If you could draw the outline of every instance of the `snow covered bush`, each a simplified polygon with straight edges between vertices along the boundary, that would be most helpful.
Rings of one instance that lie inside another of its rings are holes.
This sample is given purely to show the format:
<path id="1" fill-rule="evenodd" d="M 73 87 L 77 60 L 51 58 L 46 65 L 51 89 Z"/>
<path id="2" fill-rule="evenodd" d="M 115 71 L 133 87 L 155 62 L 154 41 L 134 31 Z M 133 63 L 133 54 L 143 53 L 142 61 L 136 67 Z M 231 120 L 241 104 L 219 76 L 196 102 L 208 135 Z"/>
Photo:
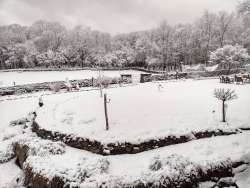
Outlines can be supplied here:
<path id="1" fill-rule="evenodd" d="M 37 61 L 39 66 L 44 66 L 49 67 L 53 66 L 55 67 L 59 67 L 65 64 L 66 63 L 66 59 L 62 52 L 58 51 L 59 52 L 55 52 L 51 50 L 46 51 L 48 52 L 41 53 L 36 56 Z"/>
<path id="2" fill-rule="evenodd" d="M 53 142 L 48 140 L 44 140 L 39 138 L 37 139 L 33 139 L 30 141 L 26 143 L 29 148 L 29 155 L 33 155 L 42 156 L 53 154 L 54 155 L 59 154 L 63 154 L 65 151 L 65 145 L 63 143 L 59 142 Z"/>
<path id="3" fill-rule="evenodd" d="M 202 163 L 204 164 L 199 164 L 200 172 L 202 177 L 206 179 L 208 179 L 212 177 L 223 177 L 230 176 L 232 173 L 232 168 L 233 164 L 231 159 L 229 158 L 225 159 L 224 159 L 213 161 L 206 161 Z"/>
<path id="4" fill-rule="evenodd" d="M 0 164 L 3 163 L 7 162 L 13 158 L 15 157 L 14 146 L 14 144 L 18 139 L 20 136 L 21 138 L 24 132 L 21 127 L 9 127 L 3 131 L 0 135 Z"/>
<path id="5" fill-rule="evenodd" d="M 160 156 L 155 156 L 152 160 L 150 164 L 149 165 L 149 169 L 153 171 L 156 171 L 162 168 L 162 161 L 160 160 Z"/>
<path id="6" fill-rule="evenodd" d="M 0 148 L 0 164 L 3 163 L 7 162 L 13 158 L 14 158 L 15 154 L 14 153 L 12 142 L 8 141 L 3 141 L 2 143 L 1 141 Z"/>
<path id="7" fill-rule="evenodd" d="M 95 175 L 107 173 L 110 165 L 110 163 L 107 158 L 103 158 L 95 159 L 97 158 L 91 159 L 83 158 L 82 162 L 79 164 L 81 169 L 85 172 L 87 178 L 88 177 L 95 176 Z"/>
<path id="8" fill-rule="evenodd" d="M 190 161 L 189 159 L 182 156 L 176 154 L 172 154 L 172 155 L 165 157 L 161 158 L 158 156 L 154 157 L 150 163 L 149 166 L 150 172 L 146 173 L 146 177 L 152 177 L 146 181 L 151 182 L 156 186 L 159 186 L 164 185 L 176 187 L 181 187 L 189 185 L 195 184 L 195 180 L 199 179 L 200 175 L 198 165 Z"/>
<path id="9" fill-rule="evenodd" d="M 59 92 L 61 90 L 61 86 L 60 83 L 54 83 L 56 84 L 51 84 L 50 87 L 51 90 L 55 92 Z"/>
<path id="10" fill-rule="evenodd" d="M 219 65 L 222 69 L 226 69 L 230 71 L 232 68 L 236 68 L 241 66 L 242 64 L 246 63 L 249 59 L 249 55 L 246 49 L 241 46 L 235 45 L 237 46 L 228 45 L 223 46 L 225 47 L 219 48 L 210 54 L 210 62 L 213 64 L 219 64 Z"/>
<path id="11" fill-rule="evenodd" d="M 100 85 L 100 84 L 106 88 L 111 84 L 117 84 L 121 82 L 121 79 L 119 78 L 103 77 L 102 77 L 100 78 L 99 78 L 95 80 L 94 81 L 93 85 L 95 86 L 93 87 L 99 87 Z M 126 83 L 128 82 L 123 81 Z"/>
<path id="12" fill-rule="evenodd" d="M 54 183 L 59 183 L 63 187 L 79 187 L 81 183 L 85 183 L 83 187 L 90 187 L 86 185 L 91 185 L 91 187 L 100 187 L 96 186 L 100 181 L 104 181 L 109 179 L 108 171 L 110 163 L 106 158 L 79 158 L 79 161 L 76 165 L 73 161 L 72 165 L 62 165 L 56 156 L 47 155 L 49 156 L 29 156 L 24 164 L 24 170 L 29 176 L 29 181 L 34 182 L 34 180 L 39 182 L 42 177 L 45 181 L 41 183 L 46 183 L 43 185 L 54 185 Z"/>
<path id="13" fill-rule="evenodd" d="M 215 161 L 205 161 L 201 163 L 199 162 L 194 162 L 189 159 L 182 156 L 175 154 L 173 154 L 167 157 L 161 157 L 157 156 L 153 158 L 149 165 L 150 170 L 146 175 L 146 182 L 158 182 L 156 186 L 166 185 L 172 187 L 185 187 L 190 185 L 194 185 L 201 181 L 208 180 L 212 177 L 219 177 L 230 176 L 232 173 L 232 161 L 229 159 L 223 159 Z M 147 177 L 151 177 L 151 179 L 147 178 Z"/>

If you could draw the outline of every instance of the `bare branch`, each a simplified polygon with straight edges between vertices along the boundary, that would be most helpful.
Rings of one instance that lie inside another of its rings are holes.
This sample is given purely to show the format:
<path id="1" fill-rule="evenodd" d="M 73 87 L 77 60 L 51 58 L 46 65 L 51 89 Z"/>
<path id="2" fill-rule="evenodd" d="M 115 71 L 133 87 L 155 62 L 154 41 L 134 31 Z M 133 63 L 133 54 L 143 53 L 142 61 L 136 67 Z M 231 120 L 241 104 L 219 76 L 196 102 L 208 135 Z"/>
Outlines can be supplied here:
<path id="1" fill-rule="evenodd" d="M 235 99 L 237 99 L 237 96 L 234 90 L 229 89 L 219 88 L 220 89 L 215 89 L 214 92 L 214 96 L 218 99 L 223 101 L 227 101 Z"/>

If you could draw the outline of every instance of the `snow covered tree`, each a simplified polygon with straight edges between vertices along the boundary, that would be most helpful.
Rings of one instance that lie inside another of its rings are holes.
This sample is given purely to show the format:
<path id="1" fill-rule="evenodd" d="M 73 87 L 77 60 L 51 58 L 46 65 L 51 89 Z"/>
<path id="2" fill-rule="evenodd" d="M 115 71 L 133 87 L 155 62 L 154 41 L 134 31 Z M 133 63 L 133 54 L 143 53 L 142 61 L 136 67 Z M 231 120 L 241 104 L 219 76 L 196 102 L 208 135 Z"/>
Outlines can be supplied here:
<path id="1" fill-rule="evenodd" d="M 168 25 L 166 21 L 163 21 L 159 26 L 156 31 L 157 35 L 155 36 L 158 36 L 156 40 L 157 40 L 157 43 L 160 49 L 160 56 L 162 61 L 163 67 L 163 69 L 166 69 L 168 65 L 169 67 L 169 62 L 168 60 L 170 56 L 170 50 L 173 37 L 173 28 L 169 25 Z"/>
<path id="2" fill-rule="evenodd" d="M 40 21 L 36 21 L 30 28 L 30 34 L 29 34 L 31 38 L 34 38 L 34 44 L 35 44 L 38 51 L 42 53 L 43 52 L 45 52 L 49 50 L 56 51 L 60 49 L 64 40 L 66 31 L 66 28 L 59 23 L 55 22 Z"/>
<path id="3" fill-rule="evenodd" d="M 203 15 L 198 21 L 196 27 L 197 32 L 200 37 L 201 49 L 201 54 L 203 58 L 205 66 L 208 62 L 209 58 L 209 52 L 211 49 L 215 49 L 213 47 L 216 40 L 215 38 L 216 36 L 216 14 L 205 11 Z"/>
<path id="4" fill-rule="evenodd" d="M 135 54 L 133 50 L 130 48 L 124 47 L 120 50 L 117 50 L 114 52 L 117 57 L 118 62 L 117 63 L 119 67 L 128 66 L 130 66 L 128 65 L 134 62 L 134 60 Z"/>
<path id="5" fill-rule="evenodd" d="M 226 122 L 226 117 L 225 106 L 225 102 L 228 101 L 232 100 L 237 98 L 237 96 L 234 90 L 230 90 L 230 89 L 225 90 L 224 88 L 219 88 L 221 89 L 215 89 L 214 92 L 214 97 L 222 101 L 222 122 Z"/>
<path id="6" fill-rule="evenodd" d="M 43 66 L 50 67 L 48 66 L 56 67 L 60 67 L 66 63 L 66 59 L 62 52 L 55 52 L 51 50 L 48 51 L 44 53 L 42 53 L 36 56 L 37 62 L 38 60 L 38 64 L 39 66 Z"/>
<path id="7" fill-rule="evenodd" d="M 238 12 L 242 14 L 250 14 L 250 0 L 245 0 L 241 2 L 238 6 Z"/>
<path id="8" fill-rule="evenodd" d="M 221 68 L 228 69 L 229 72 L 232 68 L 236 68 L 240 66 L 248 61 L 249 57 L 247 50 L 241 46 L 235 45 L 237 46 L 227 45 L 225 47 L 219 48 L 210 54 L 210 62 L 214 64 L 219 64 Z"/>
<path id="9" fill-rule="evenodd" d="M 118 64 L 118 58 L 116 54 L 114 53 L 109 53 L 105 55 L 104 56 L 102 62 L 103 65 L 107 67 L 118 66 L 119 66 L 119 67 L 123 65 Z"/>

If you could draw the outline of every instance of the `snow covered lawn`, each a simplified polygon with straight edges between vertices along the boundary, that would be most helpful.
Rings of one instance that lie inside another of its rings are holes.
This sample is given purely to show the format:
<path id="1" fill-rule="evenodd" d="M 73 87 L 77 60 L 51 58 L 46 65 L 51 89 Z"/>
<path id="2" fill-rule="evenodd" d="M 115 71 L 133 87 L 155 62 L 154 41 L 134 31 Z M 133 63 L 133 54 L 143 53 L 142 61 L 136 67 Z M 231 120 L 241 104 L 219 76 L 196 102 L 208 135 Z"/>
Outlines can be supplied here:
<path id="1" fill-rule="evenodd" d="M 108 98 L 112 100 L 108 104 L 108 109 L 110 130 L 105 132 L 105 123 L 103 101 L 98 91 L 93 91 L 70 94 L 65 94 L 50 96 L 44 98 L 45 106 L 38 111 L 37 123 L 43 128 L 68 134 L 73 134 L 82 137 L 92 138 L 104 142 L 121 142 L 128 141 L 136 143 L 149 139 L 162 137 L 168 135 L 178 135 L 200 130 L 230 127 L 250 127 L 250 85 L 221 84 L 217 79 L 209 80 L 194 80 L 161 82 L 163 89 L 158 92 L 158 83 L 150 83 L 140 84 L 136 86 L 110 89 L 106 90 Z M 214 98 L 213 93 L 214 89 L 222 87 L 234 89 L 238 95 L 238 99 L 228 103 L 228 109 L 227 113 L 228 121 L 228 125 L 221 124 L 221 102 Z"/>
<path id="2" fill-rule="evenodd" d="M 55 81 L 63 81 L 67 78 L 71 80 L 78 79 L 89 79 L 93 77 L 96 78 L 100 75 L 98 71 L 85 70 L 81 70 L 79 71 L 44 71 L 38 72 L 40 71 L 28 72 L 0 72 L 0 87 L 11 86 L 13 86 L 13 81 L 17 85 L 19 85 L 35 83 L 50 82 Z M 120 77 L 120 74 L 138 74 L 142 72 L 138 71 L 128 70 L 125 70 L 121 71 L 102 71 L 102 75 L 109 77 Z"/>
<path id="3" fill-rule="evenodd" d="M 63 177 L 85 187 L 94 187 L 98 184 L 105 182 L 108 187 L 114 187 L 120 184 L 132 184 L 139 181 L 159 183 L 162 176 L 170 178 L 197 172 L 197 165 L 205 170 L 215 165 L 219 165 L 224 161 L 243 161 L 250 164 L 250 149 L 249 140 L 250 132 L 247 131 L 236 135 L 214 137 L 191 141 L 186 143 L 164 147 L 131 155 L 130 154 L 103 156 L 65 146 L 65 153 L 50 155 L 43 148 L 50 148 L 50 141 L 40 139 L 32 133 L 23 134 L 21 128 L 16 127 L 8 128 L 9 121 L 23 117 L 29 112 L 35 109 L 38 113 L 37 122 L 43 128 L 69 134 L 91 138 L 105 142 L 122 141 L 139 142 L 146 139 L 155 138 L 168 135 L 176 135 L 198 130 L 218 128 L 250 127 L 250 85 L 221 84 L 218 80 L 187 80 L 185 81 L 175 81 L 161 82 L 163 88 L 159 92 L 157 83 L 148 83 L 119 88 L 107 89 L 106 93 L 111 100 L 108 104 L 108 109 L 110 124 L 110 130 L 105 132 L 105 122 L 103 104 L 103 98 L 99 97 L 99 91 L 88 91 L 47 95 L 43 97 L 45 106 L 40 109 L 38 107 L 38 96 L 42 93 L 31 94 L 30 97 L 16 100 L 5 100 L 0 103 L 0 113 L 2 114 L 0 124 L 0 136 L 1 144 L 0 151 L 8 151 L 8 147 L 4 146 L 3 142 L 9 142 L 16 137 L 30 142 L 31 149 L 38 152 L 41 147 L 41 153 L 33 152 L 24 164 L 31 166 L 34 173 L 38 173 L 50 179 L 56 176 Z M 220 87 L 234 89 L 239 98 L 228 103 L 229 107 L 227 113 L 228 125 L 221 125 L 221 102 L 213 97 L 213 90 Z M 14 187 L 16 178 L 23 175 L 19 168 L 14 164 L 14 160 L 0 165 L 0 187 Z M 151 165 L 159 162 L 162 166 L 158 169 L 153 171 Z M 249 181 L 243 173 L 241 179 Z M 82 181 L 84 173 L 89 177 Z M 17 97 L 13 96 L 8 99 Z"/>

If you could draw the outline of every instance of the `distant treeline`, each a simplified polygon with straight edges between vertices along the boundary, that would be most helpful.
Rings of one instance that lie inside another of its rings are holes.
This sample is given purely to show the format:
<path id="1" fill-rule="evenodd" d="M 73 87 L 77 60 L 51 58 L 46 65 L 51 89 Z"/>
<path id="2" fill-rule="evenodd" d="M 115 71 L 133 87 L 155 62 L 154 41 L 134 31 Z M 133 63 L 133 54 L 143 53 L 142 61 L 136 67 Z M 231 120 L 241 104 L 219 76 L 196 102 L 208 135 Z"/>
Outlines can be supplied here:
<path id="1" fill-rule="evenodd" d="M 210 59 L 210 52 L 227 45 L 238 45 L 246 48 L 250 53 L 250 10 L 245 7 L 250 7 L 250 0 L 245 0 L 239 4 L 234 13 L 223 12 L 213 13 L 204 10 L 203 15 L 192 24 L 181 24 L 170 26 L 165 20 L 155 28 L 149 30 L 122 34 L 111 36 L 110 34 L 93 30 L 87 27 L 77 26 L 71 30 L 56 22 L 38 21 L 30 26 L 23 26 L 16 24 L 0 26 L 0 69 L 9 69 L 24 68 L 43 67 L 47 68 L 54 67 L 129 67 L 138 67 L 171 70 L 179 69 L 181 64 L 189 65 L 196 64 L 208 64 Z"/>

